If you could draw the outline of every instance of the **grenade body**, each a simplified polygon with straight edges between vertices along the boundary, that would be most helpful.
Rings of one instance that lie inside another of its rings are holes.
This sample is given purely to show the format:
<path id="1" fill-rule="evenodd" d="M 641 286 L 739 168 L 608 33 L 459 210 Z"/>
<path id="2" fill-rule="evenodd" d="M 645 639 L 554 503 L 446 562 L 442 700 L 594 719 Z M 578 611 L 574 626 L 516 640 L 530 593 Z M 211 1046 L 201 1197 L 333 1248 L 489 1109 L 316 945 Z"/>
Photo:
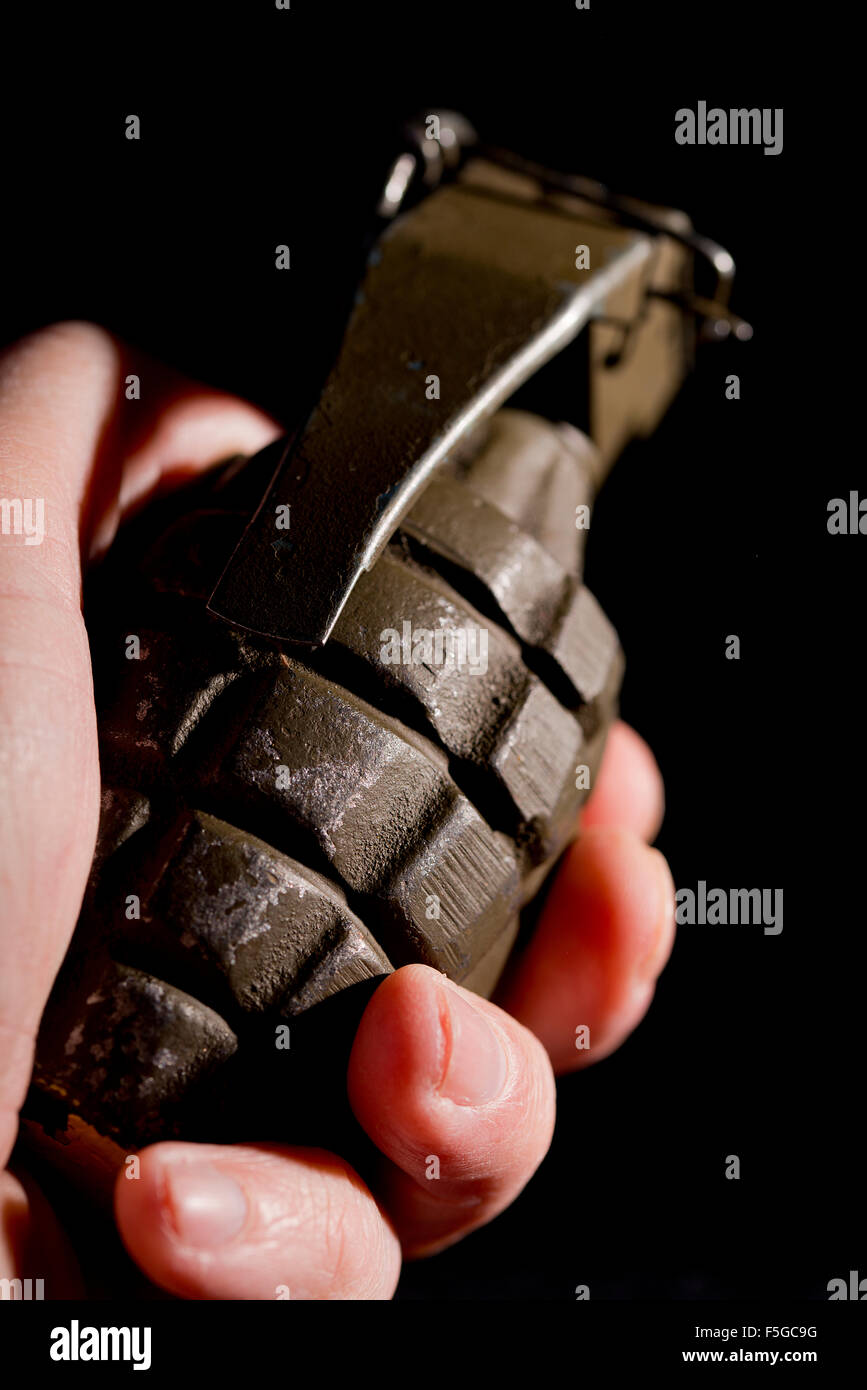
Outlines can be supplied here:
<path id="1" fill-rule="evenodd" d="M 581 580 L 582 548 L 594 483 L 593 448 L 579 432 L 506 409 L 494 417 L 466 455 L 434 478 L 376 563 L 355 587 L 326 646 L 301 652 L 243 634 L 208 614 L 206 600 L 263 487 L 257 460 L 227 466 L 152 510 L 120 534 L 88 601 L 100 730 L 103 800 L 97 852 L 78 927 L 43 1020 L 27 1117 L 29 1131 L 65 1165 L 105 1174 L 129 1151 L 159 1138 L 258 1138 L 322 1143 L 343 1100 L 346 1052 L 361 1009 L 381 976 L 408 962 L 424 962 L 483 995 L 492 993 L 516 938 L 523 910 L 572 836 L 616 709 L 623 664 L 616 634 Z M 292 547 L 291 522 L 274 543 Z"/>

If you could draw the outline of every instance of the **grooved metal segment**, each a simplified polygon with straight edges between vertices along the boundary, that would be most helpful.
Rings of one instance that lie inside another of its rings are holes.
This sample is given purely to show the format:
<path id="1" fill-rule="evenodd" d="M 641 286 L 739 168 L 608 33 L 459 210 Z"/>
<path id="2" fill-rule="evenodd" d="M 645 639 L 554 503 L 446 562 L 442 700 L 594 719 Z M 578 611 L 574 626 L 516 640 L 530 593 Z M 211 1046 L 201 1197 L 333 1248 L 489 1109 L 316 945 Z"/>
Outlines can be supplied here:
<path id="1" fill-rule="evenodd" d="M 571 778 L 565 778 L 563 772 L 591 759 L 582 727 L 557 701 L 541 683 L 534 681 L 525 699 L 515 711 L 491 758 L 492 767 L 510 793 L 517 811 L 522 842 L 532 847 L 531 857 L 534 863 L 545 860 L 563 844 L 573 826 L 582 800 Z"/>
<path id="2" fill-rule="evenodd" d="M 551 556 L 570 574 L 580 574 L 587 529 L 575 525 L 576 511 L 581 506 L 591 507 L 595 496 L 594 478 L 602 466 L 595 448 L 588 437 L 568 424 L 552 424 L 524 411 L 504 408 L 494 416 L 482 447 L 461 461 L 455 472 L 460 481 L 517 524 L 523 534 Z"/>
<path id="3" fill-rule="evenodd" d="M 115 947 L 156 973 L 164 972 L 221 1011 L 292 1014 L 315 1003 L 352 983 L 389 972 L 390 961 L 332 884 L 260 840 L 198 810 L 183 810 L 166 832 L 143 854 L 137 875 L 131 874 L 127 885 L 140 898 L 140 917 L 123 921 L 115 936 Z"/>
<path id="4" fill-rule="evenodd" d="M 261 680 L 241 722 L 206 754 L 201 767 L 202 783 L 220 803 L 271 827 L 271 835 L 280 847 L 301 846 L 330 869 L 381 920 L 387 951 L 394 961 L 423 960 L 459 978 L 498 927 L 503 903 L 517 905 L 518 870 L 507 838 L 495 835 L 453 785 L 443 753 L 363 702 L 283 655 Z M 440 915 L 434 919 L 425 914 L 430 895 L 440 898 Z M 445 872 L 429 849 L 434 844 L 446 857 Z"/>
<path id="5" fill-rule="evenodd" d="M 551 633 L 542 646 L 554 659 L 569 679 L 582 704 L 586 732 L 591 735 L 605 717 L 618 690 L 622 673 L 622 660 L 617 635 L 595 598 L 585 586 L 581 586 Z"/>
<path id="6" fill-rule="evenodd" d="M 232 637 L 219 631 L 170 632 L 139 623 L 133 634 L 139 641 L 139 656 L 127 658 L 128 635 L 118 631 L 109 636 L 110 649 L 115 655 L 112 673 L 103 694 L 99 733 L 103 763 L 116 783 L 152 783 L 164 776 L 167 765 L 182 748 L 196 724 L 242 669 Z"/>
<path id="7" fill-rule="evenodd" d="M 401 532 L 423 547 L 431 564 L 445 560 L 451 575 L 459 574 L 489 593 L 518 636 L 533 646 L 544 642 L 575 589 L 575 578 L 537 541 L 501 511 L 454 479 L 435 479 L 403 523 Z"/>
<path id="8" fill-rule="evenodd" d="M 189 1104 L 192 1094 L 236 1052 L 238 1038 L 224 1020 L 202 1003 L 163 981 L 99 955 L 77 960 L 73 969 L 63 974 L 51 995 L 41 1026 L 34 1077 L 35 1083 L 66 1103 L 70 1112 L 99 1123 L 101 1132 L 141 1143 L 171 1134 L 178 1119 L 178 1107 Z"/>
<path id="9" fill-rule="evenodd" d="M 89 885 L 89 889 L 93 889 L 100 879 L 100 872 L 105 861 L 111 858 L 130 836 L 147 823 L 150 811 L 149 799 L 138 790 L 125 787 L 104 786 L 102 787 L 99 830 Z"/>

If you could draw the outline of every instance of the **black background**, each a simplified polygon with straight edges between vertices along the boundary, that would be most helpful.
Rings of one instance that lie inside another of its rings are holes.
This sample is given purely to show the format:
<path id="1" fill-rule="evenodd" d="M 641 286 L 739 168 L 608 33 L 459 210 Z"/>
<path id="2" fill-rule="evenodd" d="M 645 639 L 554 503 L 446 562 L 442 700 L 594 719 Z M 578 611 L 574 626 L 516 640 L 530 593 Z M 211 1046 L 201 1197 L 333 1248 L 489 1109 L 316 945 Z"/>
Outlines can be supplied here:
<path id="1" fill-rule="evenodd" d="M 26 73 L 4 114 L 4 339 L 65 316 L 93 319 L 191 374 L 251 398 L 292 425 L 334 348 L 361 238 L 401 116 L 437 105 L 463 109 L 487 138 L 544 162 L 690 213 L 697 227 L 727 246 L 739 264 L 733 305 L 756 326 L 751 344 L 704 348 L 697 370 L 653 440 L 629 447 L 594 511 L 587 579 L 619 629 L 629 662 L 621 709 L 654 747 L 667 782 L 667 816 L 660 840 L 679 886 L 784 888 L 786 925 L 777 938 L 753 928 L 684 927 L 648 1019 L 614 1058 L 560 1083 L 558 1134 L 541 1172 L 509 1213 L 453 1251 L 406 1271 L 399 1294 L 409 1298 L 570 1298 L 585 1283 L 594 1298 L 826 1297 L 827 1280 L 867 1264 L 858 1214 L 857 1137 L 862 1098 L 858 960 L 864 913 L 858 890 L 860 750 L 848 709 L 860 642 L 859 538 L 827 536 L 826 501 L 859 486 L 854 453 L 833 426 L 848 369 L 834 335 L 808 322 L 830 294 L 825 273 L 845 284 L 844 248 L 821 206 L 822 135 L 805 84 L 792 82 L 788 10 L 769 5 L 715 7 L 536 4 L 341 5 L 295 0 L 289 13 L 264 4 L 132 10 L 75 37 L 59 81 L 22 49 Z M 674 112 L 702 99 L 719 106 L 785 107 L 784 153 L 773 158 L 752 147 L 683 148 L 674 143 Z M 274 246 L 291 245 L 292 272 L 274 271 Z M 725 376 L 740 374 L 742 400 L 724 399 Z M 741 1181 L 724 1179 L 727 1154 L 741 1156 Z M 128 113 L 142 118 L 141 141 L 124 139 Z M 740 635 L 741 661 L 725 660 L 725 638 Z"/>

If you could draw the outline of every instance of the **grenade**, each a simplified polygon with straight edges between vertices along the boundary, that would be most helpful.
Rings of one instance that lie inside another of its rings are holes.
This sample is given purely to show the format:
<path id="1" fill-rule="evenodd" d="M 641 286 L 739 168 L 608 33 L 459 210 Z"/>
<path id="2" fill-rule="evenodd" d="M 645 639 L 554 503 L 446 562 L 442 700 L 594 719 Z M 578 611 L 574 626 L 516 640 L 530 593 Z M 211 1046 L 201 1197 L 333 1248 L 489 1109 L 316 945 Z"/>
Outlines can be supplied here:
<path id="1" fill-rule="evenodd" d="M 397 966 L 420 961 L 487 997 L 497 985 L 528 906 L 573 835 L 616 709 L 624 662 L 616 634 L 582 579 L 583 543 L 596 490 L 628 439 L 652 432 L 690 366 L 696 339 L 750 332 L 726 307 L 734 263 L 724 251 L 694 233 L 685 214 L 649 206 L 480 144 L 463 119 L 444 113 L 409 136 L 388 177 L 374 242 L 337 361 L 305 425 L 250 460 L 232 459 L 125 527 L 89 589 L 86 607 L 94 663 L 103 787 L 98 846 L 77 929 L 43 1017 L 23 1127 L 44 1154 L 100 1192 L 131 1150 L 158 1139 L 264 1139 L 337 1144 L 346 1121 L 344 1070 L 355 1024 L 378 981 Z M 563 349 L 570 371 L 569 425 L 503 403 Z M 715 285 L 701 293 L 699 267 L 710 268 Z"/>

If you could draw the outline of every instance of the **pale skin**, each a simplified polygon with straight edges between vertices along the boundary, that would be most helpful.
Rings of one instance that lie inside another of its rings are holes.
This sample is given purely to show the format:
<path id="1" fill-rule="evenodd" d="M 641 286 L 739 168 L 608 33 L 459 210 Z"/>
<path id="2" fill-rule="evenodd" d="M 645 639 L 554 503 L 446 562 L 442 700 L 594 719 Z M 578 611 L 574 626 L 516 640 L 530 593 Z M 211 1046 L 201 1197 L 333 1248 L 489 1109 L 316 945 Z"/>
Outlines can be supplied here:
<path id="1" fill-rule="evenodd" d="M 404 1258 L 432 1254 L 492 1219 L 514 1200 L 545 1156 L 554 1128 L 555 1077 L 611 1054 L 643 1018 L 674 941 L 674 889 L 666 861 L 650 846 L 664 813 L 662 781 L 651 752 L 636 733 L 620 722 L 611 733 L 600 773 L 534 936 L 489 1003 L 420 965 L 399 969 L 378 988 L 362 1017 L 348 1065 L 348 1092 L 356 1116 L 383 1155 L 371 1190 L 338 1155 L 253 1141 L 232 1147 L 165 1142 L 142 1151 L 140 1179 L 116 1182 L 115 1214 L 126 1249 L 149 1278 L 180 1298 L 208 1299 L 314 1299 L 390 1299 Z M 81 570 L 108 545 L 122 519 L 159 492 L 235 453 L 253 453 L 281 432 L 274 422 L 242 401 L 187 381 L 140 357 L 93 325 L 66 322 L 18 342 L 0 358 L 0 497 L 45 498 L 45 540 L 26 548 L 19 537 L 0 537 L 0 959 L 0 1169 L 8 1163 L 29 1078 L 38 1021 L 77 918 L 95 842 L 100 785 L 89 651 L 81 610 Z M 80 1293 L 75 1256 L 41 1194 L 10 1170 L 0 1173 L 0 1277 L 44 1277 L 47 1297 Z M 123 386 L 130 372 L 142 376 L 141 401 L 126 401 Z M 590 1028 L 590 1051 L 575 1049 L 576 1027 Z M 440 1178 L 428 1179 L 430 1154 L 439 1158 Z"/>

